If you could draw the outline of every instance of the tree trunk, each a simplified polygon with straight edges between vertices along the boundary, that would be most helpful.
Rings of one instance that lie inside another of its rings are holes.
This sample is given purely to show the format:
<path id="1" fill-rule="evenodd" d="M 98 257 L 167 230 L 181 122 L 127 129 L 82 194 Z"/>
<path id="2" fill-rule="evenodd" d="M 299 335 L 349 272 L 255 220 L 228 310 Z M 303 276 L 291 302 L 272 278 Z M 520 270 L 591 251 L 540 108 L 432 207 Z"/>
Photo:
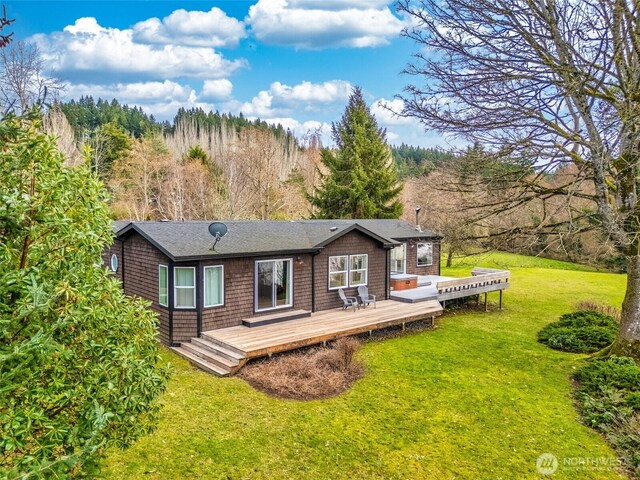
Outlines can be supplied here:
<path id="1" fill-rule="evenodd" d="M 446 266 L 447 268 L 452 266 L 452 262 L 454 254 L 453 249 L 454 248 L 450 247 L 449 246 L 447 255 Z"/>
<path id="2" fill-rule="evenodd" d="M 628 264 L 627 267 L 627 285 L 625 297 L 623 303 L 619 329 L 617 338 L 611 350 L 612 354 L 631 356 L 640 361 L 640 256 L 636 255 L 627 257 Z"/>

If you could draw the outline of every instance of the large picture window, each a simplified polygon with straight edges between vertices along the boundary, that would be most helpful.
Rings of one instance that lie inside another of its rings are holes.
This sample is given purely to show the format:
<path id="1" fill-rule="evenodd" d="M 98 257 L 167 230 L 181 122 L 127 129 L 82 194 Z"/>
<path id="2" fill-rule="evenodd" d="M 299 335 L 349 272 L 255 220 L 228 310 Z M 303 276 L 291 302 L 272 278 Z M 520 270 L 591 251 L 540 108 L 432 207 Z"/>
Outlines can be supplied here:
<path id="1" fill-rule="evenodd" d="M 159 265 L 159 294 L 158 301 L 161 306 L 168 307 L 168 267 L 165 265 Z"/>
<path id="2" fill-rule="evenodd" d="M 368 254 L 357 254 L 355 255 L 349 255 L 333 256 L 329 257 L 329 290 L 341 288 L 353 287 L 367 284 L 368 276 Z"/>
<path id="3" fill-rule="evenodd" d="M 417 243 L 417 267 L 424 266 L 429 266 L 433 264 L 433 245 L 430 243 Z"/>
<path id="4" fill-rule="evenodd" d="M 290 258 L 286 260 L 269 260 L 256 262 L 256 276 L 255 283 L 256 287 L 255 296 L 255 305 L 256 311 L 260 311 L 290 307 L 293 303 L 292 262 Z"/>
<path id="5" fill-rule="evenodd" d="M 174 267 L 174 304 L 175 308 L 195 308 L 196 297 L 195 278 L 195 267 Z"/>
<path id="6" fill-rule="evenodd" d="M 204 307 L 210 307 L 219 306 L 224 304 L 224 279 L 223 266 L 208 266 L 204 268 Z"/>
<path id="7" fill-rule="evenodd" d="M 391 251 L 391 274 L 402 274 L 406 273 L 406 244 L 402 244 L 393 248 Z"/>

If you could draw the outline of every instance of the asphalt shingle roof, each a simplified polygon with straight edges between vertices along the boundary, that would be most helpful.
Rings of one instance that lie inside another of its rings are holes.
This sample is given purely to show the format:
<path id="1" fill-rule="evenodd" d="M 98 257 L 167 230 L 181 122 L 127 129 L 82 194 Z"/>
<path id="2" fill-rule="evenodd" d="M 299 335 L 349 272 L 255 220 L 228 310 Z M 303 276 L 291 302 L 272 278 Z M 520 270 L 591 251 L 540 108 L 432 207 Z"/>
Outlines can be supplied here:
<path id="1" fill-rule="evenodd" d="M 415 227 L 401 220 L 301 220 L 299 221 L 225 221 L 229 232 L 216 244 L 215 251 L 211 250 L 215 239 L 207 232 L 211 221 L 165 222 L 116 222 L 120 228 L 116 230 L 118 236 L 124 235 L 133 229 L 138 232 L 172 259 L 179 259 L 224 256 L 255 255 L 265 253 L 314 251 L 350 230 L 357 229 L 384 244 L 393 244 L 405 239 L 439 237 L 431 231 L 418 232 Z"/>

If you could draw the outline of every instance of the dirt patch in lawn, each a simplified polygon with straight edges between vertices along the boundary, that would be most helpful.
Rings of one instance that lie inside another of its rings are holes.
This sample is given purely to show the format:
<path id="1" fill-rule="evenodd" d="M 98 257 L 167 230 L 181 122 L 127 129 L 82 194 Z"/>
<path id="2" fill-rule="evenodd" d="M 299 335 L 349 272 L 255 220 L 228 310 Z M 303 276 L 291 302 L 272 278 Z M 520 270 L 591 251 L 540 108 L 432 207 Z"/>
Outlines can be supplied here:
<path id="1" fill-rule="evenodd" d="M 321 399 L 335 396 L 347 390 L 353 383 L 364 375 L 364 369 L 361 363 L 355 358 L 355 354 L 360 347 L 360 342 L 353 337 L 339 339 L 326 347 L 322 347 L 279 355 L 275 357 L 249 364 L 240 371 L 238 376 L 246 381 L 255 388 L 277 398 L 304 400 Z"/>

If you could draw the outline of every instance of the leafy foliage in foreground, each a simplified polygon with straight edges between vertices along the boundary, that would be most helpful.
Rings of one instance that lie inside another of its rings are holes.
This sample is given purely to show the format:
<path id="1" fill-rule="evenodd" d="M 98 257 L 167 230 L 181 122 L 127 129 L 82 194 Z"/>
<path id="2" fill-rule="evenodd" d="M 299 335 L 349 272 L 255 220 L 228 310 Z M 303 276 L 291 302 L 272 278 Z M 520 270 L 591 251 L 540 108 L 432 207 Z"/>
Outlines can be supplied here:
<path id="1" fill-rule="evenodd" d="M 575 380 L 580 383 L 577 392 L 578 403 L 585 422 L 592 427 L 602 432 L 609 442 L 616 448 L 626 467 L 636 475 L 640 474 L 640 368 L 632 358 L 614 356 L 604 360 L 597 360 L 578 370 L 574 375 Z"/>
<path id="2" fill-rule="evenodd" d="M 30 118 L 7 117 L 0 122 L 0 310 L 0 477 L 49 478 L 79 474 L 109 446 L 125 447 L 153 428 L 159 408 L 156 398 L 165 389 L 166 375 L 159 367 L 155 316 L 140 302 L 125 297 L 118 283 L 102 265 L 101 252 L 111 242 L 110 221 L 103 187 L 87 166 L 68 168 L 53 139 L 40 132 L 38 117 Z"/>
<path id="3" fill-rule="evenodd" d="M 538 334 L 538 340 L 553 349 L 578 353 L 593 353 L 611 344 L 615 339 L 618 327 L 617 323 L 612 317 L 593 311 L 579 311 L 560 316 L 560 321 L 547 324 Z"/>

